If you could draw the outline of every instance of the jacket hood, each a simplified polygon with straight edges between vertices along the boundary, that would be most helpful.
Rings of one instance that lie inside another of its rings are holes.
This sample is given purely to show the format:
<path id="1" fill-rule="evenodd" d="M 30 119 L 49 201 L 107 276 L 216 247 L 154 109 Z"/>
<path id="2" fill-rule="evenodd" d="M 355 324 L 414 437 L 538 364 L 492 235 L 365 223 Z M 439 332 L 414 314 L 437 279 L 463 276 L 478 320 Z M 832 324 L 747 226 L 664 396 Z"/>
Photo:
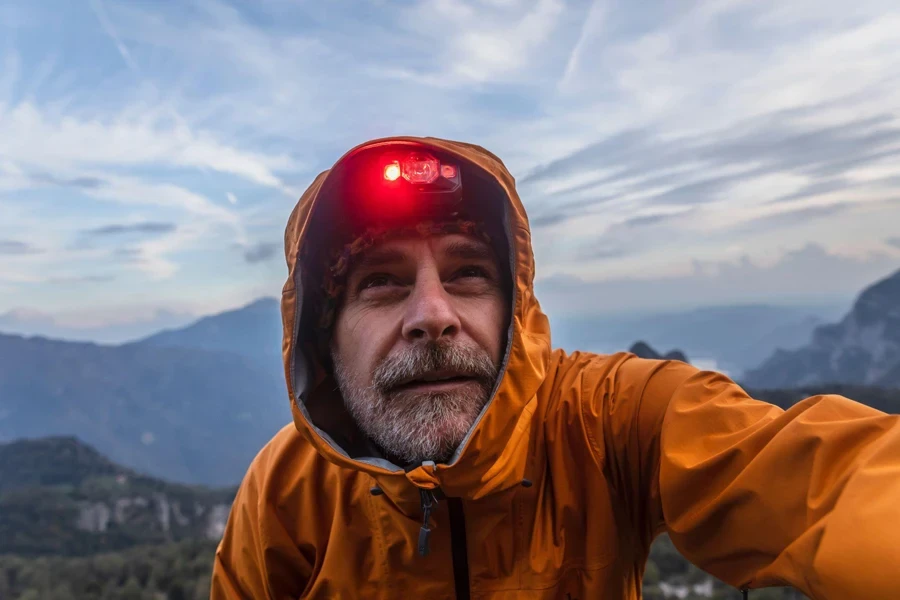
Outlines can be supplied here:
<path id="1" fill-rule="evenodd" d="M 290 217 L 285 231 L 285 254 L 289 272 L 282 296 L 283 342 L 284 367 L 295 427 L 326 459 L 342 467 L 366 473 L 390 496 L 402 496 L 415 488 L 428 489 L 440 488 L 446 495 L 476 499 L 514 487 L 527 478 L 529 447 L 537 390 L 543 381 L 550 361 L 550 328 L 533 293 L 534 264 L 529 225 L 523 204 L 516 193 L 514 179 L 497 156 L 478 146 L 434 138 L 394 137 L 369 141 L 349 151 L 330 169 L 320 174 L 300 198 Z M 330 194 L 348 158 L 377 148 L 412 147 L 451 157 L 471 179 L 472 175 L 493 190 L 488 198 L 500 223 L 493 223 L 504 233 L 511 271 L 511 315 L 504 358 L 493 395 L 448 464 L 425 463 L 404 468 L 388 461 L 365 439 L 345 409 L 329 368 L 318 350 L 313 300 L 317 278 L 304 259 L 307 250 L 322 245 L 321 233 L 332 220 L 328 214 Z"/>

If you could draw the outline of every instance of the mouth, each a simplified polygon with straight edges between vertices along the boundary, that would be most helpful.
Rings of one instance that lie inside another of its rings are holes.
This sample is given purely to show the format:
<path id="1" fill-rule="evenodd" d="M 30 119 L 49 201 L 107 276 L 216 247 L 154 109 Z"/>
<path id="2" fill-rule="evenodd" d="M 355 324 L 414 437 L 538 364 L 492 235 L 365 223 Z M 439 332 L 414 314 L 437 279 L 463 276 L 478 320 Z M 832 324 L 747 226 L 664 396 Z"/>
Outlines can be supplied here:
<path id="1" fill-rule="evenodd" d="M 418 376 L 414 378 L 403 380 L 391 388 L 391 392 L 419 391 L 423 392 L 428 391 L 446 391 L 474 383 L 479 383 L 477 379 L 471 375 L 456 371 L 443 371 L 432 371 Z"/>

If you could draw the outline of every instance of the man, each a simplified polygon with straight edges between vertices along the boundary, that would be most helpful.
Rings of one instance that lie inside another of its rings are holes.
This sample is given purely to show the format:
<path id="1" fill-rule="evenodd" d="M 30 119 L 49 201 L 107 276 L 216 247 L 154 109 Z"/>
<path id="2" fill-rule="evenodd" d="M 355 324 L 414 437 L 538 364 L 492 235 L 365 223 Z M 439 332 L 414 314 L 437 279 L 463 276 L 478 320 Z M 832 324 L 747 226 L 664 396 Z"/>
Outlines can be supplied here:
<path id="1" fill-rule="evenodd" d="M 289 272 L 282 299 L 285 369 L 293 419 L 255 458 L 239 490 L 215 561 L 211 598 L 577 598 L 632 599 L 640 597 L 642 576 L 652 540 L 664 531 L 695 565 L 740 588 L 791 585 L 819 600 L 900 599 L 900 420 L 842 397 L 808 398 L 788 411 L 754 400 L 728 378 L 680 362 L 644 360 L 625 353 L 607 356 L 551 350 L 549 325 L 533 293 L 534 267 L 528 222 L 511 177 L 497 157 L 476 146 L 434 139 L 391 138 L 357 146 L 313 182 L 290 217 L 284 242 Z"/>

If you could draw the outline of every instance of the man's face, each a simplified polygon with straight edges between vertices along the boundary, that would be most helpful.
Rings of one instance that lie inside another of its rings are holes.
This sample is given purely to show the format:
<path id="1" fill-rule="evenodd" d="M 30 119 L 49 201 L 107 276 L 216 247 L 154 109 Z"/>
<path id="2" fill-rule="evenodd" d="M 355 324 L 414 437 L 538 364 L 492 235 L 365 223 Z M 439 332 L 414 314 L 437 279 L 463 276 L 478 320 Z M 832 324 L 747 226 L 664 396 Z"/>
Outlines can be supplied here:
<path id="1" fill-rule="evenodd" d="M 489 245 L 477 238 L 457 233 L 430 237 L 389 240 L 371 248 L 360 257 L 348 273 L 345 296 L 336 320 L 332 346 L 335 374 L 346 405 L 360 428 L 388 454 L 409 464 L 429 460 L 446 462 L 465 436 L 489 397 L 498 373 L 504 331 L 508 324 L 508 311 L 498 263 Z"/>

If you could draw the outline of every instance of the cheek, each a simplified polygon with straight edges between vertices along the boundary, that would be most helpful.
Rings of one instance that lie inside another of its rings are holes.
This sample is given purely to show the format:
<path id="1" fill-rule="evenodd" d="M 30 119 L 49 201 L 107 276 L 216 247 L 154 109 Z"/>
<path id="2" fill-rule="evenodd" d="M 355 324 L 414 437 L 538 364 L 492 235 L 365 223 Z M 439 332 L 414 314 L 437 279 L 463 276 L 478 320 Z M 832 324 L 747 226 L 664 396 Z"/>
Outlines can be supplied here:
<path id="1" fill-rule="evenodd" d="M 378 360 L 384 334 L 382 324 L 377 315 L 360 311 L 348 311 L 338 316 L 335 327 L 335 340 L 337 352 L 345 366 L 349 368 L 365 381 L 370 377 Z"/>
<path id="2" fill-rule="evenodd" d="M 499 363 L 503 349 L 502 345 L 505 332 L 509 324 L 508 311 L 503 298 L 479 301 L 469 308 L 470 323 L 472 323 L 472 335 L 476 336 L 476 341 L 489 352 L 493 361 Z"/>

